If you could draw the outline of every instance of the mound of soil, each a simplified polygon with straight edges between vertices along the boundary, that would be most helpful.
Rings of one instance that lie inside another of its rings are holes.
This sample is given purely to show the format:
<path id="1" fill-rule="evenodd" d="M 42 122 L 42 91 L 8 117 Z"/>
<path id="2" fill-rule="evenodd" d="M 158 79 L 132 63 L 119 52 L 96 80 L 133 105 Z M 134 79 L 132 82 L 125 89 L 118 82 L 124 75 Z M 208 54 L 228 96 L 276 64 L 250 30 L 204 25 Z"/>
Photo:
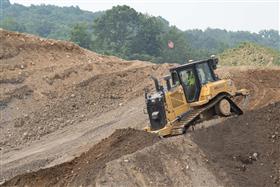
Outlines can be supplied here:
<path id="1" fill-rule="evenodd" d="M 243 43 L 238 46 L 238 47 L 225 50 L 222 54 L 218 55 L 221 60 L 221 64 L 229 66 L 229 65 L 236 66 L 246 65 L 247 66 L 267 66 L 265 67 L 279 65 L 280 63 L 280 55 L 279 51 L 262 46 L 252 43 Z"/>
<path id="2" fill-rule="evenodd" d="M 237 88 L 247 88 L 250 92 L 249 102 L 246 109 L 252 110 L 260 108 L 272 103 L 280 101 L 280 68 L 267 68 L 263 69 L 259 68 L 237 67 L 224 67 L 217 70 L 217 72 L 221 78 L 229 78 L 233 80 Z"/>
<path id="3" fill-rule="evenodd" d="M 119 158 L 124 155 L 130 154 L 153 144 L 160 140 L 157 136 L 146 132 L 133 129 L 130 128 L 126 129 L 117 130 L 110 136 L 94 146 L 88 151 L 84 153 L 80 156 L 69 162 L 64 163 L 50 168 L 40 170 L 37 172 L 29 173 L 22 175 L 18 176 L 3 184 L 3 186 L 48 186 L 52 186 L 56 185 L 61 186 L 74 186 L 87 185 L 94 184 L 97 176 L 105 167 L 107 163 L 111 161 Z"/>
<path id="4" fill-rule="evenodd" d="M 280 107 L 280 103 L 275 103 L 261 109 L 245 113 L 245 114 L 237 118 L 232 118 L 218 125 L 205 129 L 194 132 L 192 136 L 194 141 L 198 144 L 208 157 L 210 169 L 228 186 L 242 186 L 246 187 L 251 186 L 280 186 Z"/>

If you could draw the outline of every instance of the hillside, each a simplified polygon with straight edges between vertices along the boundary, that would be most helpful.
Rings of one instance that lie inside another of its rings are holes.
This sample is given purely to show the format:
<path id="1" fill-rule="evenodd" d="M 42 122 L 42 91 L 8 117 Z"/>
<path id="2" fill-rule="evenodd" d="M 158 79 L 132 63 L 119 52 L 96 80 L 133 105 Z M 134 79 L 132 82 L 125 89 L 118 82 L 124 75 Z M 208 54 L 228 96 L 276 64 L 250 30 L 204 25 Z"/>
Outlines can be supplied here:
<path id="1" fill-rule="evenodd" d="M 236 48 L 229 49 L 225 51 L 221 54 L 219 55 L 220 61 L 222 65 L 238 66 L 242 65 L 249 66 L 267 66 L 280 65 L 280 52 L 279 52 L 275 50 L 264 47 L 253 43 L 250 43 L 246 42 L 248 43 L 243 43 L 241 44 Z"/>

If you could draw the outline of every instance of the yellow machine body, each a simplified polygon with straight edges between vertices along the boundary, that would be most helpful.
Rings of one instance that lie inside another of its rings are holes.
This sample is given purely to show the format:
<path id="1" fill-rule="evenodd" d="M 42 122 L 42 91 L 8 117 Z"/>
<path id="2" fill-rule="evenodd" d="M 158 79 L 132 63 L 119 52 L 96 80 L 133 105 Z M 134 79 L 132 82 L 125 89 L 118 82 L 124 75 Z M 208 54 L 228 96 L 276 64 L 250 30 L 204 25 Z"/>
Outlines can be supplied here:
<path id="1" fill-rule="evenodd" d="M 241 95 L 245 96 L 249 94 L 248 90 L 245 89 L 237 90 L 232 80 L 228 79 L 221 79 L 205 84 L 201 86 L 199 96 L 197 101 L 189 103 L 186 98 L 186 96 L 182 85 L 175 86 L 168 90 L 164 91 L 164 107 L 166 119 L 166 125 L 162 128 L 155 130 L 152 129 L 151 126 L 148 126 L 144 129 L 149 132 L 156 133 L 161 136 L 173 135 L 172 130 L 176 127 L 182 127 L 182 125 L 179 117 L 178 117 L 191 111 L 195 111 L 201 109 L 192 117 L 194 118 L 201 114 L 206 108 L 210 102 L 217 98 L 215 102 L 218 103 L 223 97 L 218 98 L 217 96 L 222 95 L 226 96 L 228 99 L 236 96 Z M 184 127 L 189 124 L 183 124 Z M 202 108 L 205 107 L 205 109 Z"/>

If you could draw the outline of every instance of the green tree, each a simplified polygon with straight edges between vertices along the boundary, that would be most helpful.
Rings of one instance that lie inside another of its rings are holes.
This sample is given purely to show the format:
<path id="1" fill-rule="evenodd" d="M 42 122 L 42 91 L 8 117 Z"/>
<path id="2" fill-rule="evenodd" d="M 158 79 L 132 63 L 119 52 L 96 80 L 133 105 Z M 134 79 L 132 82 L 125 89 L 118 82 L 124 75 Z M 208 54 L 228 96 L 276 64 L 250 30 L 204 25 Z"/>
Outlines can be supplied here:
<path id="1" fill-rule="evenodd" d="M 135 37 L 138 30 L 139 20 L 138 13 L 133 9 L 127 6 L 117 6 L 105 12 L 105 14 L 95 20 L 93 28 L 94 28 L 94 36 L 95 34 L 94 46 L 97 51 L 112 51 L 113 54 L 121 56 L 125 56 L 129 44 L 134 37 Z"/>
<path id="2" fill-rule="evenodd" d="M 34 27 L 36 34 L 37 32 L 40 36 L 44 37 L 48 37 L 52 32 L 54 28 L 54 24 L 48 21 L 43 20 L 36 24 L 35 29 Z"/>
<path id="3" fill-rule="evenodd" d="M 11 6 L 10 1 L 8 0 L 0 0 L 0 4 L 1 8 L 0 6 L 1 9 L 6 8 L 10 6 Z"/>
<path id="4" fill-rule="evenodd" d="M 161 36 L 164 32 L 163 27 L 164 29 L 164 23 L 159 19 L 155 17 L 151 17 L 147 15 L 140 15 L 138 32 L 135 37 L 132 41 L 130 47 L 129 45 L 130 50 L 128 51 L 132 54 L 135 53 L 139 54 L 143 54 L 151 56 L 159 56 L 161 51 L 160 47 L 161 45 Z"/>
<path id="5" fill-rule="evenodd" d="M 24 32 L 26 31 L 26 27 L 22 24 L 17 22 L 16 20 L 11 17 L 6 17 L 5 19 L 0 22 L 0 27 L 13 31 Z"/>
<path id="6" fill-rule="evenodd" d="M 76 24 L 72 29 L 70 33 L 70 40 L 76 43 L 80 46 L 85 48 L 90 49 L 91 40 L 91 36 L 88 30 L 88 26 L 84 23 L 78 23 L 80 24 Z"/>
<path id="7" fill-rule="evenodd" d="M 188 45 L 187 41 L 183 32 L 176 28 L 177 27 L 172 26 L 168 32 L 162 35 L 161 42 L 161 57 L 160 61 L 161 63 L 165 62 L 172 63 L 183 63 L 187 62 L 190 58 L 190 49 Z M 169 48 L 168 45 L 168 41 L 172 41 L 174 43 L 174 47 L 173 48 Z"/>

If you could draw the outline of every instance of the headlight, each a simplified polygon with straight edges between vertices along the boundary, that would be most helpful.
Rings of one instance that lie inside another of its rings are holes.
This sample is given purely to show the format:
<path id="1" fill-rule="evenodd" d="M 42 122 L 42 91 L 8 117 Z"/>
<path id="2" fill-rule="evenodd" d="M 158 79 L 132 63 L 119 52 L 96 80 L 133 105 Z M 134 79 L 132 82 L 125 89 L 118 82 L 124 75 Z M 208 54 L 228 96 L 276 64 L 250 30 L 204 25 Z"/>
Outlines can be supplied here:
<path id="1" fill-rule="evenodd" d="M 159 118 L 159 111 L 156 111 L 152 113 L 152 119 L 155 120 Z"/>

